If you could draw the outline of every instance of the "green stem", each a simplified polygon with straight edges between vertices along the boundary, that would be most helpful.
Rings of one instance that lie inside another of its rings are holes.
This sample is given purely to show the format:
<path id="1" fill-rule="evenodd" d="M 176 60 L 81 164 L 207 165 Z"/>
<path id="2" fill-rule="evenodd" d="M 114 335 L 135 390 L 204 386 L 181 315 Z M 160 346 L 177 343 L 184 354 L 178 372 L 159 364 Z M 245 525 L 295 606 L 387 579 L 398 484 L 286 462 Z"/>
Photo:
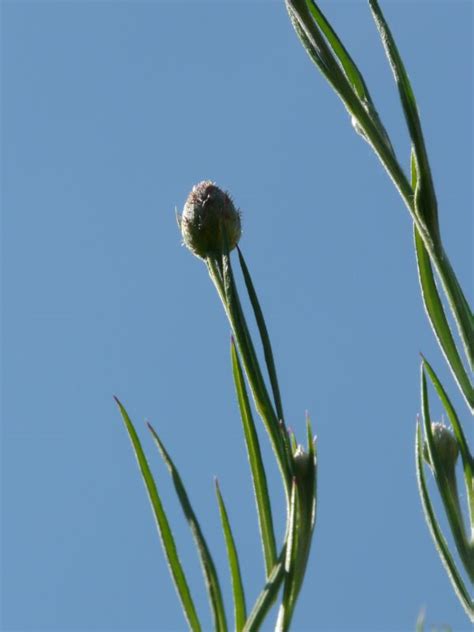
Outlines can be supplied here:
<path id="1" fill-rule="evenodd" d="M 264 424 L 270 439 L 282 477 L 288 506 L 291 481 L 291 466 L 286 449 L 284 445 L 278 421 L 270 399 L 257 361 L 255 352 L 235 286 L 232 282 L 232 288 L 226 288 L 224 281 L 224 270 L 219 259 L 211 256 L 206 259 L 210 275 L 217 289 L 235 337 L 252 393 L 256 408 Z M 228 299 L 231 292 L 231 300 Z"/>

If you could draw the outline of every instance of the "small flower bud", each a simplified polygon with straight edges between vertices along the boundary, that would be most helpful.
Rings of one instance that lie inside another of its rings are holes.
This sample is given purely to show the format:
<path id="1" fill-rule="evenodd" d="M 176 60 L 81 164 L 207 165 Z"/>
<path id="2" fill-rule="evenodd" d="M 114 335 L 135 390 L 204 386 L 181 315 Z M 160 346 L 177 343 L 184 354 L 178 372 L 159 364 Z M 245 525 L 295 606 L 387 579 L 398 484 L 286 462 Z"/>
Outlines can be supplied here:
<path id="1" fill-rule="evenodd" d="M 304 449 L 302 445 L 298 445 L 296 449 L 293 454 L 293 461 L 297 482 L 304 482 L 307 478 L 311 471 L 312 467 L 310 456 Z"/>
<path id="2" fill-rule="evenodd" d="M 433 422 L 431 425 L 433 439 L 438 456 L 443 467 L 447 470 L 453 469 L 457 460 L 459 452 L 459 447 L 455 437 L 449 428 L 444 424 L 440 422 Z M 430 465 L 429 458 L 426 450 L 425 453 L 425 459 Z"/>
<path id="3" fill-rule="evenodd" d="M 203 181 L 194 186 L 185 203 L 182 216 L 177 218 L 181 229 L 184 244 L 196 255 L 204 259 L 209 255 L 220 254 L 224 251 L 226 243 L 229 251 L 236 247 L 241 235 L 241 226 L 240 213 L 235 207 L 229 195 L 210 181 Z"/>
<path id="4" fill-rule="evenodd" d="M 458 457 L 459 451 L 458 443 L 451 430 L 442 423 L 436 422 L 438 423 L 432 423 L 432 429 L 433 437 L 440 458 L 445 465 L 450 465 L 454 466 Z"/>

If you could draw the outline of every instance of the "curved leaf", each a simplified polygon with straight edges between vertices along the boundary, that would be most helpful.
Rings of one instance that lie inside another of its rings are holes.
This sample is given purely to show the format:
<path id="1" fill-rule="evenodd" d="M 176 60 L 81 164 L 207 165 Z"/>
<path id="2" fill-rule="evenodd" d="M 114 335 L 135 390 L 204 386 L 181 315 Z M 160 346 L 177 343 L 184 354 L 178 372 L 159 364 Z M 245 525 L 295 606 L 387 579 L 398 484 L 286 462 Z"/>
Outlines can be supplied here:
<path id="1" fill-rule="evenodd" d="M 201 627 L 184 572 L 179 558 L 171 529 L 160 499 L 155 482 L 141 445 L 139 438 L 126 410 L 118 399 L 114 397 L 124 421 L 148 494 L 169 568 L 187 620 L 192 632 L 201 632 Z"/>
<path id="2" fill-rule="evenodd" d="M 198 551 L 205 579 L 212 612 L 214 619 L 214 626 L 217 631 L 222 632 L 226 632 L 227 628 L 227 623 L 221 590 L 215 566 L 212 557 L 198 521 L 190 502 L 178 471 L 160 439 L 152 426 L 148 424 L 149 429 L 165 463 L 168 468 L 171 475 L 176 492 L 186 518 L 190 526 Z"/>
<path id="3" fill-rule="evenodd" d="M 454 562 L 445 539 L 440 529 L 434 513 L 433 507 L 430 500 L 424 473 L 423 452 L 423 441 L 420 423 L 418 421 L 416 432 L 416 469 L 418 485 L 421 499 L 426 521 L 433 539 L 440 558 L 456 593 L 469 618 L 474 622 L 474 603 Z"/>
<path id="4" fill-rule="evenodd" d="M 243 630 L 246 618 L 246 609 L 244 589 L 242 581 L 238 554 L 230 524 L 227 511 L 222 497 L 217 479 L 216 478 L 215 483 L 216 493 L 217 497 L 226 546 L 232 584 L 234 607 L 235 628 L 237 632 Z"/>
<path id="5" fill-rule="evenodd" d="M 276 559 L 276 546 L 271 506 L 267 483 L 266 475 L 261 454 L 259 442 L 250 407 L 244 379 L 234 342 L 232 341 L 231 350 L 232 369 L 241 417 L 249 462 L 251 471 L 256 503 L 267 577 L 273 569 Z"/>

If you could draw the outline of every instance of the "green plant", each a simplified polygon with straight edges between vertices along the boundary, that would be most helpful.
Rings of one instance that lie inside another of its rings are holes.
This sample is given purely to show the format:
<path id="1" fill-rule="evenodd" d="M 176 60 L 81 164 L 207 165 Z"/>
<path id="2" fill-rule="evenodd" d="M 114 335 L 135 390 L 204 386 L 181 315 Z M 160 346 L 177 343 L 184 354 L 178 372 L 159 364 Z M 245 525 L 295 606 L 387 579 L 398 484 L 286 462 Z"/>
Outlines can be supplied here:
<path id="1" fill-rule="evenodd" d="M 423 302 L 431 326 L 454 378 L 471 413 L 474 406 L 474 391 L 470 374 L 473 368 L 474 348 L 474 324 L 473 315 L 444 249 L 439 225 L 436 195 L 415 97 L 408 75 L 389 27 L 377 0 L 368 1 L 397 85 L 412 144 L 410 162 L 411 177 L 407 176 L 396 155 L 388 134 L 380 119 L 362 74 L 317 4 L 312 0 L 285 0 L 289 15 L 297 34 L 310 57 L 341 99 L 350 115 L 355 130 L 366 140 L 378 157 L 400 194 L 413 220 L 415 249 Z M 416 425 L 416 465 L 419 488 L 426 519 L 440 556 L 458 596 L 469 617 L 474 620 L 473 598 L 467 588 L 436 517 L 426 482 L 424 459 L 431 470 L 439 491 L 459 558 L 471 585 L 474 580 L 474 462 L 459 419 L 438 377 L 426 359 L 421 360 L 422 422 Z M 431 422 L 426 375 L 428 376 L 444 407 L 452 429 Z M 461 456 L 467 501 L 467 511 L 463 510 L 462 498 L 457 485 L 455 465 L 458 452 Z M 451 314 L 459 336 L 457 341 L 451 330 L 445 305 Z"/>
<path id="2" fill-rule="evenodd" d="M 316 517 L 316 479 L 317 467 L 315 447 L 309 418 L 307 422 L 306 449 L 296 443 L 295 437 L 286 427 L 272 349 L 263 315 L 250 274 L 242 253 L 237 245 L 240 235 L 240 216 L 229 196 L 207 180 L 194 187 L 178 220 L 185 243 L 194 254 L 204 260 L 223 305 L 233 333 L 231 344 L 231 363 L 253 483 L 265 566 L 265 585 L 249 613 L 247 608 L 237 549 L 220 489 L 216 482 L 216 492 L 228 557 L 233 595 L 235 630 L 249 632 L 258 630 L 282 589 L 276 629 L 282 632 L 289 627 L 306 569 Z M 193 631 L 201 630 L 201 625 L 177 551 L 175 541 L 152 474 L 135 428 L 121 402 L 116 400 L 130 437 L 151 503 L 167 560 L 189 626 Z M 217 572 L 211 553 L 178 471 L 155 430 L 149 424 L 149 429 L 173 480 L 176 492 L 193 535 L 202 566 L 216 631 L 222 632 L 229 629 Z M 286 500 L 286 529 L 283 544 L 277 548 L 266 474 L 247 390 L 246 380 L 251 391 L 256 409 L 267 431 L 281 474 Z M 271 393 L 267 387 L 242 307 L 232 268 L 230 252 L 236 246 L 239 262 L 261 340 Z"/>

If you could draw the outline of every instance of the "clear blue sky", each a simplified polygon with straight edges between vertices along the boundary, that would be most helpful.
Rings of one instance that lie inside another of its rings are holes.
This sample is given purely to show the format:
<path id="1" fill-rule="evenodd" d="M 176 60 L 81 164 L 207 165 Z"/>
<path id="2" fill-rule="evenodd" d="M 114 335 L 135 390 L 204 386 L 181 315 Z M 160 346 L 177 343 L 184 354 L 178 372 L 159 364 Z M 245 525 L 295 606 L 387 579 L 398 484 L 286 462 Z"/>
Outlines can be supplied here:
<path id="1" fill-rule="evenodd" d="M 307 58 L 290 25 L 282 1 L 225 2 L 2 1 L 2 202 L 3 228 L 2 629 L 6 631 L 183 630 L 185 626 L 132 452 L 111 395 L 120 396 L 137 424 L 153 466 L 206 628 L 210 619 L 195 551 L 166 472 L 145 430 L 144 419 L 153 422 L 180 469 L 213 550 L 229 605 L 228 575 L 212 480 L 218 474 L 240 548 L 250 603 L 262 584 L 263 572 L 249 476 L 230 371 L 229 327 L 203 264 L 181 247 L 174 214 L 195 182 L 209 178 L 230 191 L 244 214 L 242 243 L 263 307 L 273 342 L 288 422 L 302 438 L 305 409 L 310 412 L 319 441 L 319 514 L 311 560 L 294 621 L 294 631 L 412 631 L 420 607 L 426 607 L 428 623 L 469 628 L 436 553 L 423 518 L 415 480 L 414 435 L 419 403 L 419 351 L 423 351 L 436 367 L 461 412 L 465 410 L 424 317 L 416 275 L 410 219 L 394 189 L 366 144 L 353 132 L 346 112 Z M 387 2 L 382 3 L 405 58 L 419 101 L 439 199 L 443 236 L 453 265 L 472 300 L 472 4 L 468 2 Z M 384 120 L 406 165 L 410 149 L 392 78 L 366 2 L 325 2 L 323 6 L 365 74 Z M 276 514 L 284 512 L 277 471 L 269 465 Z M 441 409 L 433 396 L 433 417 L 440 418 Z"/>

